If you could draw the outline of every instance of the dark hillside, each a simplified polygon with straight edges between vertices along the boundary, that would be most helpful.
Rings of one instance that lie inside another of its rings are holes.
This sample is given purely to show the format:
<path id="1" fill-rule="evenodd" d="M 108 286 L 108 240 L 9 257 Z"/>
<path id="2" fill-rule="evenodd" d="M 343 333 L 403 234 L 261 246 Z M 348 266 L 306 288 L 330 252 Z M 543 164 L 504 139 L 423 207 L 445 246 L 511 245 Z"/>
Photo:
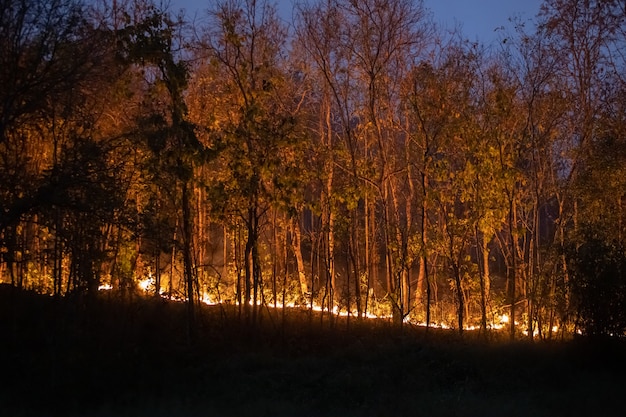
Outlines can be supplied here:
<path id="1" fill-rule="evenodd" d="M 138 297 L 121 302 L 105 293 L 94 303 L 48 297 L 0 287 L 0 321 L 1 343 L 0 416 L 389 416 L 623 416 L 626 412 L 623 395 L 626 391 L 624 358 L 626 351 L 623 343 L 575 341 L 561 344 L 514 344 L 476 341 L 471 333 L 462 341 L 453 332 L 405 328 L 402 332 L 384 322 L 366 321 L 330 325 L 299 311 L 288 311 L 284 327 L 280 312 L 267 311 L 260 326 L 253 332 L 238 324 L 235 311 L 214 306 L 202 310 L 202 329 L 196 344 L 187 343 L 184 304 Z"/>

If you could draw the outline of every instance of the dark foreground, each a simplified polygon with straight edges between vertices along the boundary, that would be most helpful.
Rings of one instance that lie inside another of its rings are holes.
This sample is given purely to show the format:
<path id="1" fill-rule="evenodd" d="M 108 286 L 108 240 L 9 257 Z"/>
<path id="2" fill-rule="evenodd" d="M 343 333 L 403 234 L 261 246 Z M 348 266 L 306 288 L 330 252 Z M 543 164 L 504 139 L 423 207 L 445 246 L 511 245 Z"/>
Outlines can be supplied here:
<path id="1" fill-rule="evenodd" d="M 281 311 L 267 311 L 257 332 L 240 325 L 234 310 L 207 306 L 200 315 L 200 332 L 195 343 L 189 343 L 184 317 L 184 305 L 135 297 L 122 303 L 107 295 L 89 305 L 76 301 L 59 300 L 0 287 L 0 416 L 393 416 L 626 416 L 626 349 L 622 343 L 578 341 L 557 344 L 481 342 L 469 333 L 463 341 L 450 332 L 406 328 L 401 332 L 385 323 L 370 321 L 363 323 L 337 323 L 331 328 L 326 316 L 322 325 L 319 317 L 296 311 L 287 312 L 283 321 Z"/>

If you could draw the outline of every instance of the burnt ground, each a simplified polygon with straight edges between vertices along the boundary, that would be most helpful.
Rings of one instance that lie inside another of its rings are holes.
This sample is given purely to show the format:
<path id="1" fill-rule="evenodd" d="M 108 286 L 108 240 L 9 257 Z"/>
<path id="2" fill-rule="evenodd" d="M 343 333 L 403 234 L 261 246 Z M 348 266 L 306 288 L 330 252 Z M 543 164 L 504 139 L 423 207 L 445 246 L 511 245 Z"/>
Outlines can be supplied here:
<path id="1" fill-rule="evenodd" d="M 235 306 L 204 306 L 198 318 L 198 336 L 191 342 L 186 327 L 185 304 L 136 296 L 123 299 L 104 292 L 97 300 L 57 299 L 2 286 L 0 290 L 0 416 L 412 416 L 626 416 L 626 347 L 621 340 L 588 341 L 584 339 L 561 342 L 504 342 L 504 335 L 493 334 L 485 341 L 468 332 L 463 338 L 451 331 L 405 327 L 400 329 L 384 321 L 331 321 L 303 310 L 264 310 L 261 323 L 251 328 L 240 320 Z"/>

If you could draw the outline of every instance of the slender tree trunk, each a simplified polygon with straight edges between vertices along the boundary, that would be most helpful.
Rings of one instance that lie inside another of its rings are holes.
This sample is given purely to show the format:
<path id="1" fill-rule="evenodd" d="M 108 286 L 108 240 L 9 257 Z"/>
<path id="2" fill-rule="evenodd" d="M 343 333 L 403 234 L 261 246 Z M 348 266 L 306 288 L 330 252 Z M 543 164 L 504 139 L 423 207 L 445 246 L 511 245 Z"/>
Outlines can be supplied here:
<path id="1" fill-rule="evenodd" d="M 229 264 L 228 251 L 228 247 L 230 240 L 228 233 L 227 227 L 224 223 L 222 230 L 222 254 L 223 258 L 222 273 L 221 272 L 222 279 L 229 279 Z"/>
<path id="2" fill-rule="evenodd" d="M 360 279 L 361 269 L 359 251 L 359 241 L 358 236 L 359 232 L 358 215 L 357 209 L 353 210 L 352 229 L 349 250 L 349 256 L 354 276 L 355 300 L 358 318 L 359 317 L 360 319 L 362 311 L 361 298 Z M 350 300 L 350 285 L 348 287 L 347 299 Z M 350 314 L 350 307 L 348 311 Z"/>
<path id="3" fill-rule="evenodd" d="M 529 255 L 528 276 L 529 277 L 528 282 L 529 287 L 527 293 L 528 327 L 528 335 L 531 341 L 534 339 L 534 334 L 535 328 L 533 319 L 537 316 L 536 311 L 538 302 L 537 297 L 538 276 L 540 261 L 539 247 L 540 243 L 540 232 L 539 211 L 538 207 L 539 203 L 538 193 L 536 193 L 536 198 L 533 210 L 533 228 L 531 232 L 531 240 L 529 245 L 530 251 Z"/>
<path id="4" fill-rule="evenodd" d="M 453 244 L 453 239 L 451 235 L 449 237 L 449 249 L 450 259 L 452 270 L 453 275 L 455 283 L 455 287 L 458 305 L 457 306 L 458 332 L 462 336 L 464 328 L 464 311 L 465 307 L 463 290 L 461 277 L 460 272 L 460 268 L 457 260 L 455 260 Z"/>
<path id="5" fill-rule="evenodd" d="M 244 300 L 243 298 L 245 319 L 247 324 L 251 324 L 251 309 L 253 278 L 253 266 L 252 253 L 254 229 L 253 227 L 254 211 L 253 207 L 248 208 L 247 229 L 247 234 L 244 255 L 244 268 L 245 272 L 244 287 Z"/>
<path id="6" fill-rule="evenodd" d="M 208 241 L 206 231 L 207 226 L 206 221 L 206 204 L 202 204 L 202 202 L 206 201 L 202 187 L 195 186 L 192 194 L 195 195 L 195 207 L 196 219 L 194 231 L 195 231 L 196 243 L 194 250 L 195 254 L 197 257 L 194 263 L 194 270 L 197 283 L 197 288 L 200 292 L 200 287 L 203 282 L 205 282 L 207 269 L 206 266 L 206 252 Z M 201 167 L 197 175 L 202 176 L 203 167 Z"/>
<path id="7" fill-rule="evenodd" d="M 409 194 L 406 199 L 405 206 L 406 218 L 403 245 L 403 251 L 406 262 L 405 267 L 405 274 L 404 278 L 405 286 L 405 303 L 406 315 L 416 306 L 410 304 L 412 299 L 411 294 L 412 289 L 411 286 L 412 281 L 411 276 L 414 266 L 414 256 L 409 254 L 409 243 L 410 237 L 413 233 L 413 229 L 412 227 L 414 219 L 415 186 L 413 180 L 411 160 L 411 156 L 408 151 L 410 147 L 410 142 L 407 138 L 405 145 L 406 149 L 407 181 L 409 188 Z"/>
<path id="8" fill-rule="evenodd" d="M 168 298 L 172 299 L 171 298 L 174 290 L 174 277 L 176 258 L 177 254 L 176 247 L 176 242 L 172 246 L 171 258 L 170 269 L 170 276 L 168 292 Z M 179 216 L 176 216 L 176 221 L 172 239 L 173 243 L 177 241 L 177 233 L 179 225 Z"/>
<path id="9" fill-rule="evenodd" d="M 321 229 L 319 232 L 314 234 L 314 239 L 312 243 L 312 247 L 310 253 L 310 269 L 311 283 L 309 300 L 307 300 L 309 304 L 309 319 L 312 319 L 313 313 L 314 301 L 315 293 L 316 289 L 315 284 L 316 275 L 321 276 L 322 271 L 320 265 L 320 261 L 321 257 L 320 254 L 323 234 L 322 234 Z"/>
<path id="10" fill-rule="evenodd" d="M 193 271 L 192 236 L 192 226 L 191 205 L 189 185 L 187 181 L 183 181 L 182 184 L 183 239 L 183 253 L 184 273 L 186 285 L 188 325 L 188 335 L 191 341 L 195 341 L 196 332 L 195 289 L 195 279 Z"/>
<path id="11" fill-rule="evenodd" d="M 564 280 L 564 303 L 563 310 L 566 316 L 569 309 L 569 270 L 564 248 L 565 246 L 565 225 L 563 204 L 561 201 L 560 208 L 559 219 L 561 220 L 559 223 L 559 236 L 562 256 L 561 254 L 562 269 Z M 577 205 L 574 203 L 574 222 L 575 234 L 577 231 L 578 224 L 577 219 Z M 561 327 L 564 327 L 567 317 L 562 317 Z"/>
<path id="12" fill-rule="evenodd" d="M 332 208 L 329 208 L 329 213 L 327 239 L 327 252 L 326 256 L 327 267 L 330 285 L 328 293 L 329 299 L 328 301 L 329 311 L 331 315 L 334 308 L 334 293 L 337 286 L 336 282 L 335 263 L 335 249 L 334 226 L 335 216 Z"/>
<path id="13" fill-rule="evenodd" d="M 236 275 L 236 294 L 238 309 L 238 317 L 241 322 L 242 317 L 242 313 L 248 311 L 244 304 L 247 303 L 243 294 L 241 268 L 242 261 L 241 256 L 241 245 L 242 239 L 241 235 L 242 231 L 241 225 L 237 221 L 236 228 L 236 232 L 234 238 L 234 256 Z M 244 262 L 244 270 L 247 270 L 247 256 L 244 254 L 243 264 Z M 245 277 L 247 281 L 247 271 Z"/>
<path id="14" fill-rule="evenodd" d="M 53 272 L 54 290 L 54 294 L 57 298 L 61 295 L 63 282 L 63 268 L 62 270 L 64 248 L 63 250 L 63 242 L 60 236 L 61 224 L 61 216 L 58 207 L 55 211 L 55 230 L 53 252 Z"/>
<path id="15" fill-rule="evenodd" d="M 297 272 L 300 285 L 301 299 L 305 300 L 309 290 L 306 276 L 302 251 L 301 242 L 301 229 L 299 221 L 299 218 L 296 217 L 291 220 L 292 226 L 292 249 L 294 253 L 296 260 Z"/>
<path id="16" fill-rule="evenodd" d="M 556 309 L 555 305 L 556 291 L 556 273 L 553 273 L 550 279 L 550 294 L 549 298 L 551 306 L 549 311 L 548 328 L 548 339 L 551 340 L 552 338 Z"/>
<path id="17" fill-rule="evenodd" d="M 428 181 L 424 170 L 421 174 L 422 202 L 421 206 L 420 245 L 420 267 L 418 281 L 418 285 L 420 297 L 421 299 L 421 289 L 425 284 L 426 288 L 426 301 L 425 305 L 426 313 L 426 322 L 427 330 L 430 325 L 431 313 L 431 288 L 428 274 L 427 227 L 427 193 Z"/>
<path id="18" fill-rule="evenodd" d="M 480 233 L 476 225 L 476 245 L 480 252 L 477 257 L 479 260 L 480 294 L 481 300 L 481 331 L 486 333 L 487 329 L 487 306 L 490 288 L 489 265 L 489 255 L 488 242 L 484 233 Z"/>
<path id="19" fill-rule="evenodd" d="M 157 247 L 154 252 L 153 256 L 155 268 L 155 297 L 159 297 L 161 293 L 161 279 L 160 256 L 160 249 Z"/>
<path id="20" fill-rule="evenodd" d="M 259 312 L 259 306 L 264 304 L 262 289 L 262 279 L 260 259 L 258 249 L 258 235 L 259 237 L 258 223 L 259 219 L 257 214 L 254 220 L 254 237 L 252 249 L 253 292 L 252 319 L 252 323 L 257 323 L 257 320 L 260 319 Z"/>
<path id="21" fill-rule="evenodd" d="M 286 300 L 288 280 L 288 234 L 286 231 L 283 235 L 282 246 L 283 271 L 282 278 L 282 330 L 284 333 L 286 321 Z"/>
<path id="22" fill-rule="evenodd" d="M 20 287 L 17 285 L 15 269 L 16 261 L 16 251 L 17 241 L 15 227 L 7 227 L 5 230 L 5 235 L 9 237 L 6 238 L 7 246 L 7 253 L 5 257 L 7 266 L 11 280 L 11 285 Z"/>
<path id="23" fill-rule="evenodd" d="M 410 285 L 408 271 L 408 261 L 407 244 L 405 240 L 405 235 L 408 236 L 408 230 L 409 224 L 402 220 L 400 213 L 400 207 L 396 187 L 394 182 L 389 179 L 388 184 L 393 208 L 393 225 L 397 256 L 397 263 L 399 264 L 393 274 L 397 276 L 397 288 L 400 293 L 398 299 L 398 307 L 400 316 L 401 324 L 409 308 L 410 302 Z"/>
<path id="24" fill-rule="evenodd" d="M 510 339 L 515 339 L 516 302 L 517 251 L 516 247 L 517 245 L 517 239 L 515 230 L 516 226 L 516 206 L 513 197 L 510 197 L 509 206 L 509 213 L 508 230 L 511 243 L 511 267 L 509 273 L 508 292 L 508 296 L 510 304 Z"/>
<path id="25" fill-rule="evenodd" d="M 390 235 L 392 232 L 392 228 L 390 218 L 390 210 L 388 202 L 388 188 L 383 184 L 382 186 L 384 191 L 381 199 L 383 216 L 383 229 L 385 249 L 386 281 L 386 286 L 387 296 L 390 297 L 392 305 L 392 319 L 395 324 L 401 325 L 402 320 L 401 301 L 397 293 L 398 287 L 396 284 L 396 280 L 394 264 L 394 255 L 392 249 L 392 238 Z"/>
<path id="26" fill-rule="evenodd" d="M 366 283 L 366 291 L 364 303 L 364 314 L 367 315 L 369 300 L 370 279 L 372 275 L 371 273 L 372 267 L 371 260 L 370 239 L 370 207 L 369 198 L 366 192 L 364 200 L 364 228 L 365 250 L 364 257 L 365 266 L 364 270 Z"/>
<path id="27" fill-rule="evenodd" d="M 327 293 L 329 298 L 328 300 L 329 312 L 332 312 L 334 305 L 334 292 L 336 288 L 335 257 L 335 238 L 334 234 L 335 228 L 335 210 L 333 206 L 331 196 L 333 196 L 334 166 L 332 159 L 325 164 L 325 170 L 327 174 L 326 183 L 326 199 L 324 207 L 327 211 L 324 217 L 327 225 L 327 231 L 326 246 L 327 252 L 325 256 L 326 260 L 328 279 L 330 283 L 330 287 Z M 326 133 L 324 140 L 325 148 L 329 151 L 333 149 L 333 127 L 330 97 L 329 93 L 326 89 L 325 94 L 325 122 L 324 130 Z"/>
<path id="28" fill-rule="evenodd" d="M 623 201 L 622 201 L 624 196 L 620 194 L 617 198 L 618 216 L 618 240 L 619 244 L 623 246 L 623 241 L 622 243 L 623 235 Z"/>
<path id="29" fill-rule="evenodd" d="M 277 287 L 278 261 L 278 247 L 277 224 L 277 214 L 276 210 L 272 210 L 272 246 L 270 251 L 271 255 L 272 263 L 272 295 L 274 304 L 274 308 L 277 308 Z M 284 234 L 288 233 L 285 229 Z M 284 299 L 283 302 L 283 309 L 284 307 Z"/>

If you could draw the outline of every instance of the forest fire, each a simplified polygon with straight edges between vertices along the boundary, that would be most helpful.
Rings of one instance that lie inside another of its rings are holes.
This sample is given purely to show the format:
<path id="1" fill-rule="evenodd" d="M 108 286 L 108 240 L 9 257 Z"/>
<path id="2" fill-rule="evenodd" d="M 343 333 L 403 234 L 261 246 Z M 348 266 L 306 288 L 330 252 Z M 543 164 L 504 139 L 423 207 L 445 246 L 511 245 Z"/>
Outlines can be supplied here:
<path id="1" fill-rule="evenodd" d="M 257 306 L 261 306 L 280 309 L 285 308 L 295 308 L 308 309 L 320 313 L 328 313 L 329 309 L 316 303 L 304 305 L 299 305 L 294 302 L 289 302 L 284 304 L 281 302 L 263 304 L 261 301 L 257 301 Z M 404 323 L 421 327 L 429 327 L 449 330 L 455 328 L 455 326 L 444 322 L 438 322 L 434 321 L 428 324 L 422 321 L 414 319 L 411 315 L 407 315 L 404 319 Z M 154 277 L 149 276 L 138 281 L 137 287 L 146 295 L 154 294 L 155 288 Z M 497 330 L 503 330 L 509 322 L 509 317 L 506 313 L 500 316 L 494 316 L 494 320 L 487 324 L 487 329 Z M 208 292 L 204 292 L 199 296 L 199 301 L 206 305 L 213 306 L 227 303 L 223 300 L 216 299 L 213 295 Z M 357 318 L 359 315 L 356 310 L 349 311 L 342 309 L 338 306 L 334 306 L 331 311 L 333 315 L 340 317 L 352 317 Z M 376 314 L 372 312 L 363 312 L 361 318 L 392 320 L 391 314 Z M 472 325 L 466 325 L 463 330 L 470 331 L 476 331 L 480 330 L 480 326 Z M 99 290 L 104 291 L 108 291 L 112 289 L 112 285 L 105 284 L 100 286 Z M 167 297 L 173 301 L 182 302 L 186 302 L 186 298 L 180 297 Z M 161 289 L 161 296 L 167 296 L 166 290 Z M 557 332 L 558 326 L 554 326 L 553 332 Z M 528 334 L 524 330 L 522 334 Z"/>
<path id="2" fill-rule="evenodd" d="M 491 45 L 466 37 L 460 24 L 448 31 L 427 7 L 438 0 L 172 0 L 0 0 L 0 401 L 0 416 L 207 415 L 380 416 L 559 415 L 623 416 L 626 334 L 626 10 L 624 0 L 542 0 L 536 16 L 515 16 L 494 31 Z M 182 1 L 204 9 L 195 17 L 173 9 Z M 618 413 L 602 412 L 605 404 L 615 405 Z M 292 3 L 289 17 L 280 9 Z"/>
<path id="3" fill-rule="evenodd" d="M 150 0 L 120 2 L 97 13 L 81 0 L 63 1 L 28 0 L 0 2 L 0 166 L 0 279 L 15 286 L 61 296 L 92 291 L 137 288 L 179 300 L 192 293 L 205 304 L 261 297 L 264 306 L 299 305 L 338 316 L 361 316 L 462 330 L 484 327 L 509 331 L 513 339 L 528 331 L 546 338 L 582 329 L 589 334 L 623 334 L 626 330 L 626 214 L 626 151 L 626 60 L 620 52 L 626 43 L 625 10 L 618 1 L 592 2 L 582 9 L 574 0 L 547 1 L 535 25 L 519 25 L 493 54 L 455 34 L 437 30 L 422 1 L 310 1 L 294 10 L 292 26 L 279 19 L 271 2 L 245 2 L 225 8 L 212 1 L 205 21 L 192 29 Z"/>

